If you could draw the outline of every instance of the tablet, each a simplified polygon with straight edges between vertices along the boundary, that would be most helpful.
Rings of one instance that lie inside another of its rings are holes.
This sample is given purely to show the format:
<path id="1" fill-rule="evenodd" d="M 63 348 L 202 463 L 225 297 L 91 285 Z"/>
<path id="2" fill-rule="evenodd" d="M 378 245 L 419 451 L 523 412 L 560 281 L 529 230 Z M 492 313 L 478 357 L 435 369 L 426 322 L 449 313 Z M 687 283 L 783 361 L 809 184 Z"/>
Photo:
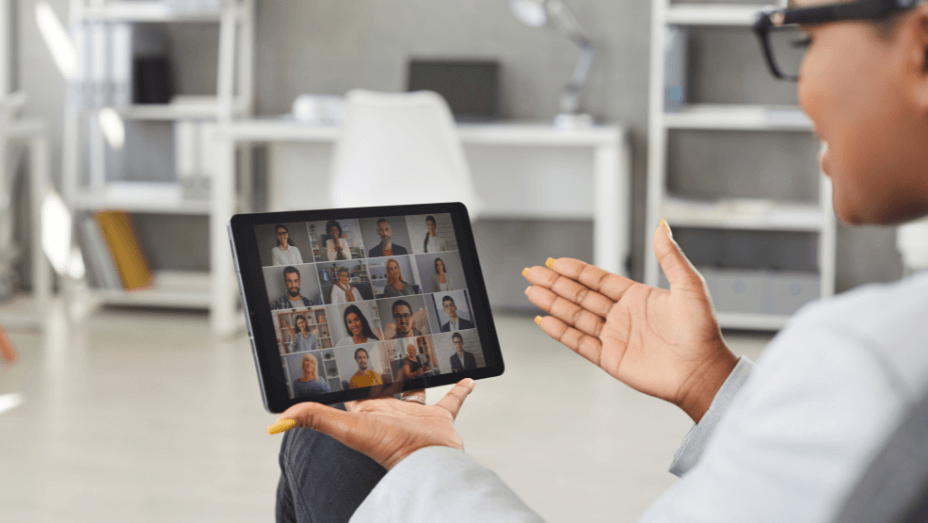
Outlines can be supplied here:
<path id="1" fill-rule="evenodd" d="M 460 203 L 431 204 L 233 215 L 228 225 L 242 299 L 265 407 L 276 414 L 296 403 L 310 401 L 330 404 L 455 383 L 464 378 L 481 379 L 502 374 L 504 366 L 466 207 Z"/>

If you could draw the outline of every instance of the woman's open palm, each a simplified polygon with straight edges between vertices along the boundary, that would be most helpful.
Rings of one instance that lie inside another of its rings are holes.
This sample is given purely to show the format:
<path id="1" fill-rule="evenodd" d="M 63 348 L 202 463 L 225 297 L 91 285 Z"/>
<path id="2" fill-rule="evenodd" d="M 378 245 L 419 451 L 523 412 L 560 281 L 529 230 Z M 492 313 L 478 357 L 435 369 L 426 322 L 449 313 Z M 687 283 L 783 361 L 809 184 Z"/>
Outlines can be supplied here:
<path id="1" fill-rule="evenodd" d="M 654 288 L 608 272 L 576 259 L 562 258 L 555 260 L 551 267 L 533 267 L 524 274 L 533 285 L 525 291 L 530 301 L 552 315 L 540 319 L 539 324 L 546 333 L 600 367 L 609 374 L 637 390 L 679 405 L 696 421 L 702 417 L 718 389 L 738 361 L 724 343 L 704 281 L 682 253 L 666 228 L 660 227 L 654 235 L 654 251 L 671 285 L 671 290 Z"/>

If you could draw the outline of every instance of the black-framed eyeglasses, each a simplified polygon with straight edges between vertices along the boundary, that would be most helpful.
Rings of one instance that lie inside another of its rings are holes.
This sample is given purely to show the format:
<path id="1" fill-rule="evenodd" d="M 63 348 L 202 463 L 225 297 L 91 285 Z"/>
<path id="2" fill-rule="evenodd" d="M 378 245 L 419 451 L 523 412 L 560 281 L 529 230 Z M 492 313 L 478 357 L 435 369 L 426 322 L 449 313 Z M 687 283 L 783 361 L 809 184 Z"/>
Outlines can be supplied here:
<path id="1" fill-rule="evenodd" d="M 881 19 L 895 12 L 915 7 L 921 0 L 865 0 L 857 2 L 784 9 L 768 7 L 759 12 L 753 25 L 753 30 L 759 39 L 770 71 L 777 79 L 797 81 L 801 64 L 811 40 L 800 28 L 800 24 L 811 25 L 844 20 Z"/>

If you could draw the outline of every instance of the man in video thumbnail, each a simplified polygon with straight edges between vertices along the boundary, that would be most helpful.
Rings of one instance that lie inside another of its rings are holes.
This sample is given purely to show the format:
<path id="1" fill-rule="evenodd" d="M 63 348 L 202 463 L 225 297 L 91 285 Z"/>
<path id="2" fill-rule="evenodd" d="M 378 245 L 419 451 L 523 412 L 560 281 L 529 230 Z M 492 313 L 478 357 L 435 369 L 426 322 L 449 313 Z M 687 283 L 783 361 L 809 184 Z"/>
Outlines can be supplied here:
<path id="1" fill-rule="evenodd" d="M 414 321 L 410 304 L 403 300 L 397 300 L 392 307 L 392 311 L 396 326 L 396 333 L 392 339 L 398 339 L 410 337 L 421 336 L 422 334 L 414 325 Z"/>
<path id="2" fill-rule="evenodd" d="M 471 329 L 475 327 L 471 322 L 457 315 L 457 309 L 454 300 L 449 296 L 444 296 L 442 301 L 443 303 L 443 308 L 449 319 L 449 322 L 442 325 L 441 328 L 441 332 L 448 332 L 460 330 Z"/>
<path id="3" fill-rule="evenodd" d="M 300 273 L 295 267 L 289 266 L 284 269 L 284 278 L 287 289 L 287 293 L 275 302 L 274 309 L 276 310 L 302 307 L 306 307 L 314 305 L 313 301 L 300 295 Z"/>
<path id="4" fill-rule="evenodd" d="M 457 352 L 450 357 L 452 372 L 457 372 L 476 369 L 476 362 L 473 354 L 464 350 L 464 344 L 462 334 L 455 332 L 452 336 L 452 341 Z"/>
<path id="5" fill-rule="evenodd" d="M 363 348 L 358 348 L 355 352 L 354 356 L 358 366 L 358 370 L 351 378 L 349 382 L 349 388 L 353 389 L 365 387 L 369 387 L 382 384 L 382 380 L 379 374 L 372 370 L 368 369 L 369 359 L 369 353 Z"/>
<path id="6" fill-rule="evenodd" d="M 409 254 L 406 248 L 392 242 L 392 229 L 388 220 L 382 218 L 377 221 L 377 232 L 381 239 L 381 243 L 375 246 L 369 250 L 369 257 L 377 257 L 401 255 Z"/>

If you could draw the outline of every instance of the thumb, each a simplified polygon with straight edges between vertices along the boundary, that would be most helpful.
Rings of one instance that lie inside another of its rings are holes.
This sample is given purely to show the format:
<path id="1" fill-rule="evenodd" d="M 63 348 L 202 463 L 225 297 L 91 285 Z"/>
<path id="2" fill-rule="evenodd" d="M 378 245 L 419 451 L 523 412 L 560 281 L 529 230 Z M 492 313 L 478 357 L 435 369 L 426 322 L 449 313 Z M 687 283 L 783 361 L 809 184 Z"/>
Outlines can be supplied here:
<path id="1" fill-rule="evenodd" d="M 671 231 L 665 220 L 661 219 L 660 224 L 654 234 L 653 241 L 653 247 L 655 255 L 670 285 L 672 290 L 678 289 L 683 290 L 697 290 L 704 293 L 704 284 L 701 276 L 686 257 L 678 245 L 673 239 Z"/>

